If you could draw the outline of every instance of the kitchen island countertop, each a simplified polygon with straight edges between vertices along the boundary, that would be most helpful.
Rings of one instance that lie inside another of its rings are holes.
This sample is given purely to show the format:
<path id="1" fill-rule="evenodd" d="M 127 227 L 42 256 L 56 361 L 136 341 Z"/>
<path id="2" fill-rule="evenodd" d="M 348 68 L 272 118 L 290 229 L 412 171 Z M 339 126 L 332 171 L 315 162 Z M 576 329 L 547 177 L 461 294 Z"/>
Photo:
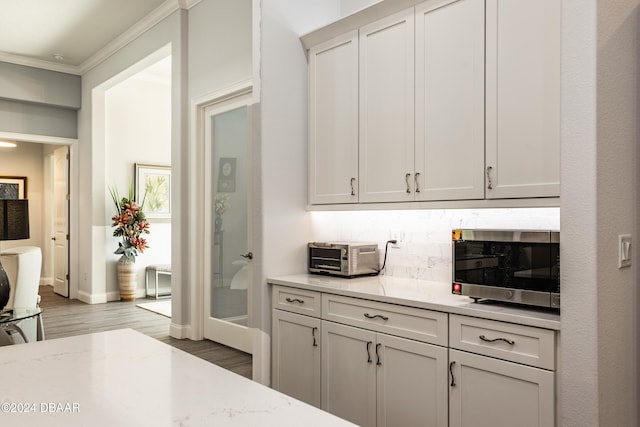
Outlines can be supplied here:
<path id="1" fill-rule="evenodd" d="M 483 301 L 475 303 L 468 297 L 451 294 L 451 283 L 447 283 L 414 279 L 385 276 L 367 276 L 348 279 L 337 277 L 309 274 L 299 274 L 267 278 L 267 282 L 273 285 L 279 285 L 315 291 L 407 306 L 507 322 L 555 330 L 560 330 L 560 315 L 558 310 L 549 310 L 511 304 Z"/>
<path id="2" fill-rule="evenodd" d="M 0 419 L 3 425 L 38 426 L 293 426 L 349 426 L 353 424 L 201 359 L 131 329 L 122 329 L 45 341 L 0 347 L 0 373 L 4 386 L 0 394 Z"/>

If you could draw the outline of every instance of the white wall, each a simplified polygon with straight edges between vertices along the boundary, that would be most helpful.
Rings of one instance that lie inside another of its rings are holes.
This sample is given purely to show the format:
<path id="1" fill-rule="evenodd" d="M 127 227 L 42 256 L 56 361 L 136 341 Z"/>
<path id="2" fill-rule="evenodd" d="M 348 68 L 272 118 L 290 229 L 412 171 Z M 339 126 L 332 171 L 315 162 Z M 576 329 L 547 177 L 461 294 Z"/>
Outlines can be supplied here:
<path id="1" fill-rule="evenodd" d="M 120 197 L 128 195 L 129 186 L 135 185 L 134 164 L 171 166 L 171 86 L 170 73 L 158 76 L 153 69 L 171 69 L 171 56 L 166 58 L 111 88 L 105 92 L 105 165 L 107 172 L 106 180 L 109 187 L 118 189 Z M 171 264 L 171 223 L 150 220 L 150 234 L 142 236 L 147 240 L 149 248 L 137 257 L 138 293 L 139 298 L 145 296 L 144 283 L 144 270 L 147 265 L 156 264 Z M 119 295 L 115 264 L 120 256 L 112 254 L 118 246 L 119 239 L 112 237 L 113 228 L 107 228 L 105 239 L 107 245 L 103 254 L 107 264 L 106 271 L 106 291 L 108 300 L 119 300 Z M 116 213 L 110 195 L 106 195 L 105 208 L 105 217 L 110 218 Z"/>
<path id="2" fill-rule="evenodd" d="M 254 320 L 262 332 L 254 346 L 254 379 L 266 384 L 270 381 L 269 372 L 270 297 L 266 283 L 266 277 L 296 272 L 306 263 L 304 254 L 300 249 L 300 243 L 308 241 L 311 235 L 310 218 L 305 209 L 307 197 L 307 146 L 307 65 L 305 53 L 299 40 L 299 36 L 338 17 L 339 11 L 339 2 L 318 0 L 301 2 L 294 0 L 263 0 L 261 6 L 261 30 L 259 68 L 261 91 L 261 120 L 260 125 L 261 151 L 260 178 L 262 194 L 262 246 L 255 263 L 257 281 L 254 285 L 261 305 L 253 309 Z"/>
<path id="3" fill-rule="evenodd" d="M 564 0 L 563 5 L 563 105 L 562 166 L 561 275 L 563 299 L 562 318 L 562 341 L 560 382 L 562 389 L 560 401 L 563 426 L 634 426 L 638 424 L 638 407 L 637 264 L 640 258 L 634 254 L 634 267 L 622 270 L 617 269 L 617 234 L 629 233 L 638 242 L 637 226 L 638 144 L 639 83 L 638 38 L 639 27 L 638 0 L 612 1 Z"/>

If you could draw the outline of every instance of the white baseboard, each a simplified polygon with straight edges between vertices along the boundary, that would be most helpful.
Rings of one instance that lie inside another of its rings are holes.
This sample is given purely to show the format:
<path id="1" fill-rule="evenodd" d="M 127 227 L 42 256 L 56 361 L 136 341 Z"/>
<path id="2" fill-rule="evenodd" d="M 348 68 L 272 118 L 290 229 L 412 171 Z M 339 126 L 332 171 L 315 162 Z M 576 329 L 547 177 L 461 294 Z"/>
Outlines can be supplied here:
<path id="1" fill-rule="evenodd" d="M 39 285 L 42 286 L 46 285 L 51 286 L 53 286 L 53 277 L 41 277 L 40 280 Z"/>
<path id="2" fill-rule="evenodd" d="M 169 335 L 174 338 L 182 339 L 191 338 L 191 329 L 190 325 L 180 325 L 172 322 L 170 325 Z"/>
<path id="3" fill-rule="evenodd" d="M 80 290 L 78 292 L 78 300 L 88 304 L 93 304 L 106 303 L 108 300 L 108 294 L 104 293 L 98 294 L 90 294 L 84 291 Z"/>

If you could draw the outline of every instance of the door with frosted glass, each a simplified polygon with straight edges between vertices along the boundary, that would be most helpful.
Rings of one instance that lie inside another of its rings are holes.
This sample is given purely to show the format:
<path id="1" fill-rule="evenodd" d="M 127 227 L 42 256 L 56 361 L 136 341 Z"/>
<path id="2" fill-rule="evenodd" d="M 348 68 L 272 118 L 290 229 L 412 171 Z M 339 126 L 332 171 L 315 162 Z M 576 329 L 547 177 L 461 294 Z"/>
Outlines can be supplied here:
<path id="1" fill-rule="evenodd" d="M 205 110 L 205 210 L 205 299 L 204 303 L 205 315 L 204 333 L 205 338 L 251 353 L 251 342 L 248 326 L 248 304 L 251 287 L 251 262 L 252 256 L 250 243 L 251 233 L 249 220 L 251 187 L 251 170 L 250 133 L 251 113 L 249 103 L 252 97 L 248 94 L 208 106 Z"/>

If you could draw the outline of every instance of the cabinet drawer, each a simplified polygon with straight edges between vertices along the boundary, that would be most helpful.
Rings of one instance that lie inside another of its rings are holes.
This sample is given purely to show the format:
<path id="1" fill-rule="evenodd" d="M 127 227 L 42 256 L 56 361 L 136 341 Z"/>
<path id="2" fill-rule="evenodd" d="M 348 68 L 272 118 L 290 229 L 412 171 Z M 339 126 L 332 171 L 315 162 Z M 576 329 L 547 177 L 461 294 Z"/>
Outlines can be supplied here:
<path id="1" fill-rule="evenodd" d="M 433 311 L 365 300 L 328 294 L 322 294 L 322 318 L 327 320 L 411 339 L 443 346 L 447 346 L 447 314 Z"/>
<path id="2" fill-rule="evenodd" d="M 546 369 L 555 370 L 555 331 L 527 326 L 451 314 L 449 320 L 450 347 L 457 349 Z"/>
<path id="3" fill-rule="evenodd" d="M 321 311 L 321 294 L 318 292 L 280 286 L 273 286 L 272 295 L 272 304 L 273 308 L 279 309 L 315 317 L 320 317 Z"/>

